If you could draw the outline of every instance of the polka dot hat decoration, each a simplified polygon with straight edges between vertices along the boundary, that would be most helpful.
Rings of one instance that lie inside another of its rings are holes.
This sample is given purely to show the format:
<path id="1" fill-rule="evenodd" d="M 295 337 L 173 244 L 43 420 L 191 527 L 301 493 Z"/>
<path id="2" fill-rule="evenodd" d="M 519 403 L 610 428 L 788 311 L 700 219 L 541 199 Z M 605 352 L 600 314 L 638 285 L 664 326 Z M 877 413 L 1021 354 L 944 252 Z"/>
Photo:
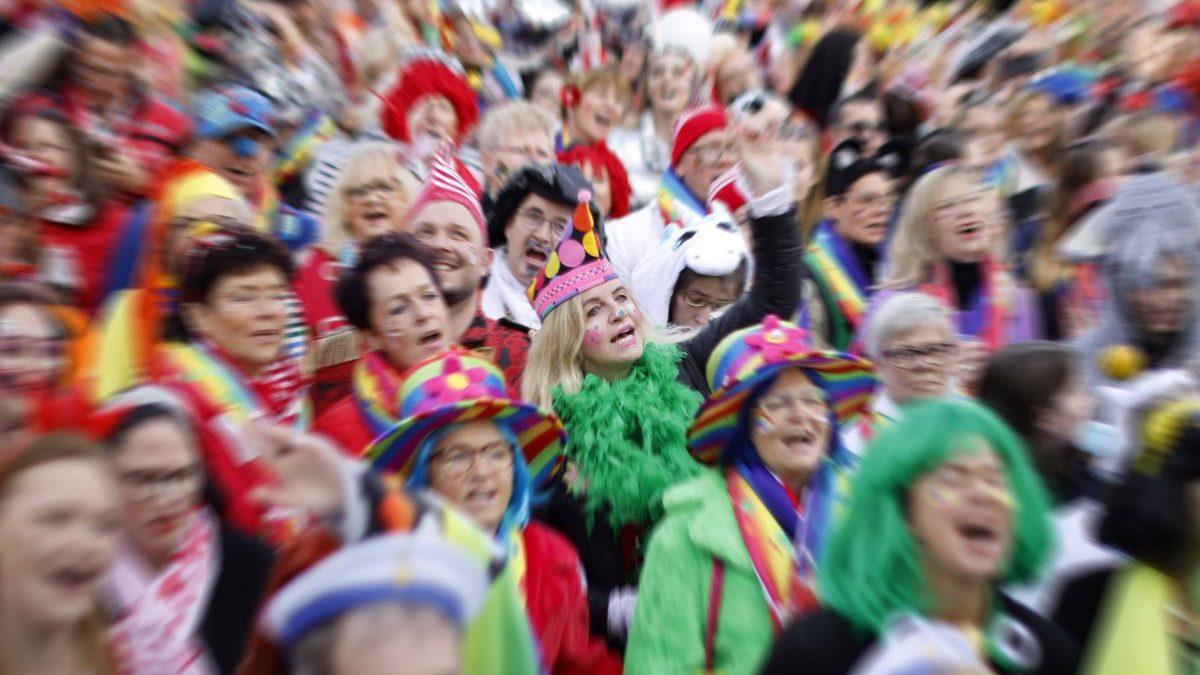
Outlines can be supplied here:
<path id="1" fill-rule="evenodd" d="M 555 308 L 571 298 L 606 282 L 617 278 L 617 273 L 604 254 L 589 205 L 591 194 L 583 189 L 578 196 L 578 204 L 569 227 L 528 290 L 529 298 L 542 321 Z"/>
<path id="2" fill-rule="evenodd" d="M 542 485 L 561 468 L 563 448 L 566 438 L 562 423 L 551 413 L 510 396 L 502 372 L 491 362 L 465 350 L 457 349 L 418 363 L 408 371 L 398 393 L 401 421 L 373 442 L 365 454 L 375 468 L 407 478 L 411 474 L 418 449 L 431 434 L 449 425 L 489 419 L 509 428 L 518 440 L 535 485 Z"/>
<path id="3" fill-rule="evenodd" d="M 732 333 L 720 342 L 710 357 L 707 367 L 707 377 L 713 393 L 698 412 L 688 435 L 689 448 L 698 459 L 706 463 L 715 463 L 736 432 L 746 399 L 758 386 L 790 367 L 800 368 L 828 396 L 837 424 L 843 424 L 865 410 L 876 384 L 873 366 L 862 358 L 839 352 L 817 350 L 811 347 L 805 330 L 769 314 L 761 324 Z"/>

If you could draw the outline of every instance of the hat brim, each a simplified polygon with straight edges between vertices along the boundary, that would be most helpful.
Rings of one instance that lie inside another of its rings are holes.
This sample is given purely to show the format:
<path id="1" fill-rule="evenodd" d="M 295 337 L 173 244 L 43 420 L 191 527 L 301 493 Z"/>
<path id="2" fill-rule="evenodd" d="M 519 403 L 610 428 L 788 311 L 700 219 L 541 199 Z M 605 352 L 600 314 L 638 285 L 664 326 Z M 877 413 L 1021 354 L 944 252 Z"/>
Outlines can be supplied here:
<path id="1" fill-rule="evenodd" d="M 559 418 L 533 405 L 509 399 L 474 399 L 435 409 L 406 418 L 374 440 L 364 455 L 375 468 L 388 473 L 395 473 L 405 480 L 411 475 L 420 446 L 430 435 L 450 425 L 475 421 L 493 421 L 506 426 L 516 437 L 535 486 L 542 486 L 560 471 L 563 463 L 563 450 L 567 436 Z"/>
<path id="2" fill-rule="evenodd" d="M 203 125 L 207 127 L 206 132 L 200 137 L 210 140 L 218 140 L 223 139 L 237 132 L 245 130 L 255 130 L 263 132 L 272 138 L 278 137 L 275 129 L 261 122 L 243 119 L 219 127 L 209 124 Z"/>
<path id="3" fill-rule="evenodd" d="M 793 355 L 786 359 L 760 368 L 747 378 L 732 383 L 714 392 L 700 408 L 688 433 L 688 448 L 698 460 L 707 464 L 717 463 L 723 449 L 729 445 L 738 429 L 741 412 L 748 397 L 759 385 L 777 376 L 781 371 L 791 368 L 800 368 L 810 376 L 817 375 L 817 385 L 827 393 L 838 425 L 844 424 L 866 410 L 877 382 L 873 367 L 864 359 L 836 352 L 813 351 Z"/>

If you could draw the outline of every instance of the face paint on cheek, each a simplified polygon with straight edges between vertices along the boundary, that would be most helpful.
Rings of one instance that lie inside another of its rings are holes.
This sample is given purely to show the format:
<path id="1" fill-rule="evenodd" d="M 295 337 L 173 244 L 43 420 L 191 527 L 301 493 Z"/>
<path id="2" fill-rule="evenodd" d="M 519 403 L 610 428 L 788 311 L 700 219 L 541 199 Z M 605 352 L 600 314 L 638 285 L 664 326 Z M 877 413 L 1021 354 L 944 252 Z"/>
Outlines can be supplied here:
<path id="1" fill-rule="evenodd" d="M 595 328 L 590 328 L 585 332 L 584 341 L 589 346 L 596 346 L 600 344 L 602 339 L 602 335 L 600 330 Z"/>
<path id="2" fill-rule="evenodd" d="M 925 493 L 931 501 L 939 506 L 946 507 L 954 507 L 960 504 L 962 500 L 961 494 L 958 492 L 939 485 L 930 485 L 925 488 Z"/>
<path id="3" fill-rule="evenodd" d="M 756 411 L 752 420 L 752 428 L 755 433 L 762 435 L 767 435 L 772 434 L 776 431 L 776 427 L 770 415 L 763 411 Z"/>

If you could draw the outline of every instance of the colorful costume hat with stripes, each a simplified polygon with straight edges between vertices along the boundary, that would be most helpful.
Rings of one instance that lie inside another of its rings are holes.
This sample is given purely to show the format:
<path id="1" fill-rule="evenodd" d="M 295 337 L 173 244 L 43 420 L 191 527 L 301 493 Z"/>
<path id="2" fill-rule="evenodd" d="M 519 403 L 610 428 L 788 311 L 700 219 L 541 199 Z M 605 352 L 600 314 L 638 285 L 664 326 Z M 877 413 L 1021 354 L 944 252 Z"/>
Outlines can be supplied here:
<path id="1" fill-rule="evenodd" d="M 845 353 L 813 350 L 803 330 L 770 314 L 762 324 L 738 331 L 726 337 L 715 349 L 708 363 L 707 378 L 713 393 L 701 408 L 688 435 L 689 447 L 696 457 L 706 463 L 715 463 L 723 449 L 733 440 L 746 399 L 761 384 L 770 380 L 787 368 L 802 368 L 828 394 L 837 422 L 843 424 L 866 409 L 876 382 L 871 364 L 866 360 Z"/>
<path id="2" fill-rule="evenodd" d="M 527 403 L 510 398 L 502 372 L 492 363 L 464 350 L 455 350 L 423 361 L 408 371 L 398 393 L 401 421 L 375 441 L 367 451 L 367 456 L 376 468 L 406 476 L 411 474 L 420 445 L 432 434 L 453 424 L 489 420 L 505 425 L 517 439 L 535 485 L 544 484 L 560 467 L 566 436 L 562 424 L 554 414 Z"/>
<path id="3" fill-rule="evenodd" d="M 579 193 L 579 202 L 571 222 L 554 252 L 550 256 L 545 267 L 540 271 L 528 290 L 529 298 L 539 318 L 544 321 L 547 315 L 555 308 L 573 297 L 618 277 L 617 272 L 604 254 L 589 204 L 591 194 L 584 190 Z"/>

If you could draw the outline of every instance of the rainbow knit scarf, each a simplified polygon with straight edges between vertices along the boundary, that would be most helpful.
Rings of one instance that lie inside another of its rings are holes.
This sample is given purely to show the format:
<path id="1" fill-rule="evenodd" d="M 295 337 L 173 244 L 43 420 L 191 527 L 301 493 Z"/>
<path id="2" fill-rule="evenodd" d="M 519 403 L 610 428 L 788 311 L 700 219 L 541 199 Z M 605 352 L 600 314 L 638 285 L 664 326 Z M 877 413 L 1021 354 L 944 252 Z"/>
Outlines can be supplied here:
<path id="1" fill-rule="evenodd" d="M 352 383 L 354 399 L 363 419 L 374 436 L 378 437 L 394 426 L 398 421 L 397 408 L 399 404 L 398 393 L 401 382 L 400 378 L 381 353 L 376 350 L 364 355 L 355 366 Z"/>
<path id="2" fill-rule="evenodd" d="M 801 609 L 813 606 L 813 596 L 801 578 L 796 552 L 791 539 L 775 515 L 776 510 L 790 514 L 789 520 L 795 527 L 800 521 L 799 513 L 788 504 L 772 509 L 752 484 L 752 468 L 742 465 L 728 468 L 726 472 L 727 487 L 738 528 L 763 591 L 764 597 L 770 611 L 776 633 Z"/>
<path id="3" fill-rule="evenodd" d="M 857 345 L 855 339 L 869 303 L 870 281 L 847 243 L 837 235 L 830 221 L 823 221 L 817 230 L 805 253 L 805 262 L 819 289 L 826 306 L 831 308 L 828 324 L 833 348 L 840 351 L 852 351 Z"/>
<path id="4" fill-rule="evenodd" d="M 168 370 L 190 385 L 196 387 L 208 400 L 220 405 L 238 421 L 247 421 L 259 416 L 265 416 L 274 423 L 289 425 L 301 430 L 308 428 L 312 410 L 307 406 L 307 395 L 299 377 L 279 377 L 280 381 L 295 382 L 284 406 L 273 405 L 263 397 L 246 376 L 224 358 L 212 347 L 202 342 L 185 344 L 178 343 L 163 345 L 161 352 Z"/>

